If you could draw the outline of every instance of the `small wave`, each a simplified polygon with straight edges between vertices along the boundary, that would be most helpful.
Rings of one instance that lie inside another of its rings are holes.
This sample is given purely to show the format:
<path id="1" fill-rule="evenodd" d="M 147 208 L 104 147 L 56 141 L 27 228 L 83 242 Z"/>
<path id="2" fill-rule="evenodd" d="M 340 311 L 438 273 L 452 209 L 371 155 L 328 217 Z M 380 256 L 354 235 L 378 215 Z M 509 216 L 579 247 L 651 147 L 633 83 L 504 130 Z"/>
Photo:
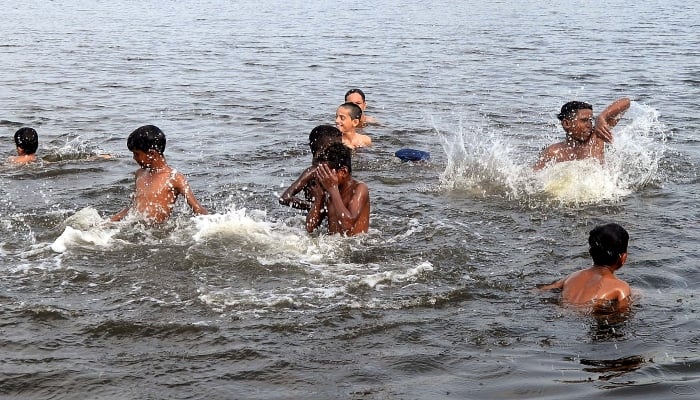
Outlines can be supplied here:
<path id="1" fill-rule="evenodd" d="M 109 320 L 88 329 L 86 333 L 94 337 L 132 337 L 136 338 L 151 337 L 165 338 L 175 336 L 197 336 L 207 332 L 215 332 L 219 329 L 215 326 L 199 324 L 166 323 L 157 324 L 141 322 L 136 322 L 116 320 Z"/>

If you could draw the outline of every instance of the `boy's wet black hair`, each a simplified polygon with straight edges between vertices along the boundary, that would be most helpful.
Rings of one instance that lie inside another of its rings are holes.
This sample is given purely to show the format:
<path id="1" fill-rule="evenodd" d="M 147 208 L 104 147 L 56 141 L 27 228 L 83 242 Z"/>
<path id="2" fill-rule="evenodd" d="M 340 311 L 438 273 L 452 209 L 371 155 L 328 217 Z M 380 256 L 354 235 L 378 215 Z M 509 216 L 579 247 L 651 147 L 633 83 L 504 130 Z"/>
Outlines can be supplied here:
<path id="1" fill-rule="evenodd" d="M 36 153 L 38 146 L 38 135 L 35 129 L 28 127 L 23 127 L 16 131 L 14 135 L 14 140 L 17 147 L 23 150 L 26 155 L 30 155 Z"/>
<path id="2" fill-rule="evenodd" d="M 560 112 L 557 117 L 561 122 L 565 119 L 573 119 L 577 111 L 584 109 L 588 109 L 593 110 L 592 105 L 588 103 L 577 101 L 570 101 L 562 106 Z"/>
<path id="3" fill-rule="evenodd" d="M 349 114 L 352 120 L 353 119 L 361 119 L 362 114 L 362 110 L 357 104 L 350 102 L 345 102 L 347 103 L 343 103 L 340 107 L 346 108 L 349 109 Z"/>
<path id="4" fill-rule="evenodd" d="M 328 164 L 331 169 L 337 171 L 345 167 L 350 175 L 352 174 L 352 168 L 351 164 L 352 156 L 352 150 L 340 142 L 336 143 L 333 143 L 323 150 L 317 158 L 318 162 L 324 162 Z"/>
<path id="5" fill-rule="evenodd" d="M 357 88 L 353 88 L 353 89 L 348 90 L 345 95 L 345 100 L 347 103 L 349 95 L 354 94 L 352 93 L 357 93 L 361 96 L 363 103 L 365 100 L 365 95 L 363 91 L 361 89 Z"/>
<path id="6" fill-rule="evenodd" d="M 313 128 L 309 135 L 309 144 L 312 154 L 317 154 L 321 150 L 323 146 L 331 142 L 342 142 L 342 132 L 334 126 L 330 125 L 320 125 L 314 128 Z"/>
<path id="7" fill-rule="evenodd" d="M 622 254 L 627 252 L 629 236 L 628 232 L 618 224 L 611 223 L 605 225 L 597 226 L 590 232 L 589 241 L 589 252 L 593 260 L 595 265 L 607 266 L 616 264 Z"/>
<path id="8" fill-rule="evenodd" d="M 127 140 L 127 146 L 130 151 L 139 150 L 145 152 L 147 152 L 152 149 L 163 155 L 165 149 L 166 141 L 164 133 L 157 127 L 153 125 L 146 125 L 138 128 L 130 134 Z"/>

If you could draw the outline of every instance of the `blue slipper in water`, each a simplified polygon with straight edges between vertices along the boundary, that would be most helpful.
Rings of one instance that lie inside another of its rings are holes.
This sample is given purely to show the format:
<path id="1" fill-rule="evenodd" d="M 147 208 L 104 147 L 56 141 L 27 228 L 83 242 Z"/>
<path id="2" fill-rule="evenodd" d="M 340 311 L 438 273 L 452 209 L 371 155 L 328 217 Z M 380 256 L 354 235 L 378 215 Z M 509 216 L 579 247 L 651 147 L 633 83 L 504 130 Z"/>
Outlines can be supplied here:
<path id="1" fill-rule="evenodd" d="M 404 148 L 399 150 L 395 152 L 395 156 L 403 161 L 426 161 L 430 160 L 430 154 L 429 152 L 413 149 L 408 148 Z"/>

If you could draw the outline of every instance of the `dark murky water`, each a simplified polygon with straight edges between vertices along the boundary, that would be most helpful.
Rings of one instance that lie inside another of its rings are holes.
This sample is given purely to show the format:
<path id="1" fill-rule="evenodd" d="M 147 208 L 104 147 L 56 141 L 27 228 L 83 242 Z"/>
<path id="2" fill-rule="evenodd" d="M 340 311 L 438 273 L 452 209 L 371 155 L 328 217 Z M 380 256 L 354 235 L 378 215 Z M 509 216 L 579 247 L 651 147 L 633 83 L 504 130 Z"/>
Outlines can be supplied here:
<path id="1" fill-rule="evenodd" d="M 9 2 L 4 3 L 0 37 L 0 123 L 6 156 L 13 154 L 12 133 L 21 126 L 34 126 L 40 134 L 40 155 L 51 161 L 23 168 L 0 165 L 0 344 L 0 395 L 12 398 L 378 398 L 588 398 L 697 398 L 700 388 L 698 301 L 698 116 L 700 43 L 697 6 L 680 2 L 544 3 L 423 4 L 404 2 L 347 5 L 301 2 L 155 2 Z M 369 113 L 381 122 L 366 129 L 375 145 L 356 156 L 353 175 L 369 184 L 373 209 L 370 234 L 352 239 L 305 234 L 301 214 L 277 205 L 277 196 L 310 162 L 306 136 L 316 124 L 332 122 L 335 108 L 350 87 L 362 87 L 368 95 Z M 165 226 L 149 227 L 131 223 L 99 225 L 100 220 L 127 205 L 136 166 L 124 142 L 133 128 L 150 123 L 160 126 L 168 136 L 167 160 L 185 174 L 211 216 L 191 218 L 184 204 Z M 632 285 L 636 302 L 628 314 L 592 318 L 559 307 L 556 294 L 535 294 L 531 288 L 588 265 L 586 238 L 593 225 L 611 221 L 622 223 L 631 235 L 629 260 L 620 275 Z M 541 147 L 564 137 L 553 115 L 570 99 L 589 100 L 597 111 L 624 94 L 635 102 L 618 129 L 605 168 L 581 162 L 535 175 L 529 169 Z M 402 146 L 431 151 L 431 163 L 403 165 L 391 155 Z M 117 159 L 89 161 L 90 154 L 113 153 Z"/>

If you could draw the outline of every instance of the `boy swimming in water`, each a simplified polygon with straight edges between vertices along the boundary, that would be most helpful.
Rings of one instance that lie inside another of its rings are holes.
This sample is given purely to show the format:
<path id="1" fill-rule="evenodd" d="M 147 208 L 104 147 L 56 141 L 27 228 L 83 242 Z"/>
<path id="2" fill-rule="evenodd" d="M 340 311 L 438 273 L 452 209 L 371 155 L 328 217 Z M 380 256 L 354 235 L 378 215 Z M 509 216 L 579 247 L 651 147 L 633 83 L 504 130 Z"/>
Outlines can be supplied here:
<path id="1" fill-rule="evenodd" d="M 365 112 L 367 104 L 365 99 L 365 93 L 361 89 L 355 88 L 347 91 L 344 98 L 346 102 L 354 103 L 360 107 L 362 111 L 359 127 L 364 127 L 371 123 L 377 123 L 376 119 L 366 115 L 366 112 Z"/>
<path id="2" fill-rule="evenodd" d="M 352 236 L 369 231 L 370 202 L 368 188 L 366 184 L 353 178 L 351 164 L 352 151 L 341 143 L 333 143 L 319 155 L 315 179 L 321 184 L 314 186 L 312 195 L 316 198 L 323 198 L 323 202 L 316 202 L 308 213 L 306 221 L 306 228 L 309 233 L 313 232 L 322 222 L 324 218 L 328 218 L 328 234 L 334 234 L 339 233 L 348 236 Z"/>
<path id="3" fill-rule="evenodd" d="M 317 163 L 317 158 L 320 153 L 332 143 L 340 143 L 342 140 L 342 134 L 336 127 L 329 125 L 321 125 L 313 128 L 309 135 L 309 144 L 312 155 L 312 165 L 306 169 L 296 181 L 280 196 L 279 201 L 280 204 L 303 210 L 311 210 L 313 202 L 320 202 L 324 199 L 320 197 L 313 199 L 311 193 L 311 187 L 319 184 L 314 180 Z M 295 195 L 303 190 L 306 198 L 301 200 Z"/>
<path id="4" fill-rule="evenodd" d="M 616 125 L 623 114 L 630 106 L 630 100 L 626 98 L 620 98 L 605 108 L 596 119 L 594 123 L 592 106 L 586 102 L 572 101 L 563 105 L 558 117 L 566 134 L 565 141 L 551 145 L 543 150 L 533 168 L 537 171 L 542 169 L 549 164 L 567 161 L 580 160 L 592 157 L 596 158 L 602 162 L 604 158 L 604 145 L 613 141 L 612 128 Z"/>
<path id="5" fill-rule="evenodd" d="M 368 146 L 371 145 L 371 139 L 369 136 L 357 133 L 356 130 L 360 124 L 362 113 L 361 107 L 353 103 L 347 102 L 337 108 L 335 122 L 337 128 L 341 131 L 343 136 L 342 141 L 345 145 L 351 149 Z"/>
<path id="6" fill-rule="evenodd" d="M 112 221 L 122 220 L 132 209 L 147 221 L 161 223 L 169 218 L 178 195 L 182 194 L 193 212 L 197 215 L 207 214 L 207 210 L 197 201 L 185 177 L 169 166 L 163 154 L 165 149 L 166 139 L 164 133 L 157 127 L 153 125 L 146 125 L 137 129 L 130 134 L 127 141 L 127 147 L 133 153 L 133 157 L 140 167 L 136 172 L 135 176 L 136 186 L 131 205 L 112 217 Z"/>
<path id="7" fill-rule="evenodd" d="M 27 164 L 36 161 L 36 152 L 38 148 L 38 134 L 33 128 L 23 127 L 16 131 L 14 135 L 14 139 L 16 146 L 17 156 L 9 157 L 9 162 L 16 164 Z"/>
<path id="8" fill-rule="evenodd" d="M 629 237 L 627 231 L 618 224 L 612 223 L 595 227 L 589 234 L 589 252 L 593 260 L 593 266 L 574 273 L 563 279 L 548 285 L 540 286 L 540 290 L 562 289 L 562 299 L 565 304 L 578 305 L 591 305 L 595 308 L 600 306 L 611 305 L 624 309 L 630 302 L 630 288 L 628 284 L 615 276 L 614 272 L 620 269 L 627 260 L 627 249 Z"/>

